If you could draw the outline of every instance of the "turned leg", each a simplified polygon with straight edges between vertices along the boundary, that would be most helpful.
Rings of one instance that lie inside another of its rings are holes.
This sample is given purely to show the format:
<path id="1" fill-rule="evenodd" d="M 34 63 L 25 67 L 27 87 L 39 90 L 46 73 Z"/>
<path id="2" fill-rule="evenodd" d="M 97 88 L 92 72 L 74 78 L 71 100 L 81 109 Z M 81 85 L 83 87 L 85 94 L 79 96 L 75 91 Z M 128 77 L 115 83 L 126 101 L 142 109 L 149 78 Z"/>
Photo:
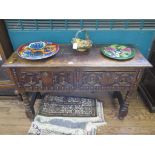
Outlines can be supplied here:
<path id="1" fill-rule="evenodd" d="M 120 106 L 118 117 L 120 120 L 124 119 L 125 115 L 126 117 L 128 113 L 128 105 L 126 101 L 128 97 L 129 93 L 129 90 L 127 93 L 125 97 L 125 98 L 124 100 L 120 91 L 115 91 L 113 95 L 114 98 L 117 98 Z"/>
<path id="2" fill-rule="evenodd" d="M 20 94 L 22 95 L 24 107 L 25 107 L 25 112 L 27 117 L 32 120 L 34 119 L 35 113 L 34 108 L 30 101 L 29 102 L 28 95 L 25 93 Z"/>

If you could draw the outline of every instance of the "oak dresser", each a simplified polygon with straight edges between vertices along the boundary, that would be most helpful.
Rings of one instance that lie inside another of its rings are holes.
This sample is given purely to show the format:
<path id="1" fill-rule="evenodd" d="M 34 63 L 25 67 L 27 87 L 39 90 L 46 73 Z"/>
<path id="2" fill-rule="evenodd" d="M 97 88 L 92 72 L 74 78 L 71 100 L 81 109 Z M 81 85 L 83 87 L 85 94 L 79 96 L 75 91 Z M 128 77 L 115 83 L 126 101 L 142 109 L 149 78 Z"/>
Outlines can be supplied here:
<path id="1" fill-rule="evenodd" d="M 113 92 L 114 97 L 117 97 L 120 104 L 119 115 L 119 119 L 123 119 L 127 115 L 128 111 L 128 104 L 129 106 L 128 98 L 134 89 L 136 89 L 138 85 L 142 75 L 144 68 L 151 67 L 151 65 L 138 50 L 136 55 L 133 59 L 126 61 L 118 61 L 110 59 L 105 57 L 101 54 L 99 49 L 102 45 L 97 45 L 91 48 L 89 52 L 85 52 L 81 53 L 74 51 L 70 45 L 60 45 L 60 50 L 56 56 L 47 59 L 34 61 L 27 60 L 21 59 L 15 51 L 11 56 L 3 65 L 3 67 L 10 68 L 14 78 L 16 84 L 16 88 L 22 96 L 25 109 L 26 113 L 29 118 L 33 119 L 35 115 L 33 104 L 29 100 L 27 94 L 29 92 L 39 92 L 43 93 L 48 92 L 58 92 L 75 93 L 80 92 L 84 94 L 85 92 L 90 93 L 102 93 L 106 91 L 110 91 Z M 122 97 L 122 92 L 126 93 L 125 97 Z"/>

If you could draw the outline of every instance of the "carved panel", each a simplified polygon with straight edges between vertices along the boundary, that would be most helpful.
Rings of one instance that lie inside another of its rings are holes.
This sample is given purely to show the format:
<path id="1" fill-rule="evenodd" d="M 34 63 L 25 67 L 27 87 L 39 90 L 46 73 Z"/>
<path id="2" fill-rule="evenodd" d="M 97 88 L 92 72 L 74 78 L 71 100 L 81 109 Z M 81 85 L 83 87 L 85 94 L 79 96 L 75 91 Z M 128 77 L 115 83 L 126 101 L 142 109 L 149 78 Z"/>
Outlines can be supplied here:
<path id="1" fill-rule="evenodd" d="M 73 85 L 74 77 L 73 72 L 52 72 L 40 71 L 38 72 L 20 72 L 18 78 L 19 76 L 19 82 L 22 87 L 26 90 L 63 90 L 74 89 Z"/>
<path id="2" fill-rule="evenodd" d="M 103 90 L 107 88 L 111 88 L 110 89 L 118 87 L 130 87 L 132 83 L 134 83 L 135 82 L 137 73 L 135 72 L 81 72 L 80 75 L 78 89 L 85 90 Z"/>
<path id="3" fill-rule="evenodd" d="M 138 74 L 137 72 L 110 72 L 99 72 L 87 71 L 83 72 L 77 71 L 79 72 L 73 71 L 62 71 L 58 72 L 54 71 L 55 72 L 45 71 L 38 71 L 40 72 L 34 71 L 36 72 L 20 72 L 18 76 L 19 85 L 25 90 L 41 91 L 42 90 L 54 90 L 58 91 L 73 90 L 82 90 L 95 91 L 99 91 L 107 89 L 112 90 L 123 88 L 128 88 L 132 85 L 136 84 L 136 78 Z"/>
<path id="4" fill-rule="evenodd" d="M 65 71 L 67 72 L 53 72 L 53 87 L 51 87 L 55 90 L 65 90 L 72 89 L 76 88 L 74 86 L 74 79 L 75 77 L 74 72 L 69 72 Z"/>
<path id="5" fill-rule="evenodd" d="M 18 76 L 20 85 L 26 90 L 38 90 L 43 88 L 42 80 L 41 75 L 41 73 L 39 72 L 20 72 Z"/>
<path id="6" fill-rule="evenodd" d="M 115 84 L 114 82 L 113 86 L 130 86 L 136 81 L 136 77 L 138 73 L 136 72 L 113 72 L 113 76 L 112 77 L 114 78 Z"/>

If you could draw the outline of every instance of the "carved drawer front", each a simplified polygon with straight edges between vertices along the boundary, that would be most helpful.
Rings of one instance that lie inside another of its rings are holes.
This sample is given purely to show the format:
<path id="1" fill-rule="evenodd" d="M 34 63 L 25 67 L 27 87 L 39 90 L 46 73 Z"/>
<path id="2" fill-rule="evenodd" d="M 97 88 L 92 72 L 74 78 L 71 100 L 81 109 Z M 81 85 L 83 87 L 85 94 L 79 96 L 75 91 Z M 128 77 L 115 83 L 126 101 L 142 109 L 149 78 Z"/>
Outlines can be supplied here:
<path id="1" fill-rule="evenodd" d="M 24 88 L 26 90 L 67 90 L 74 89 L 74 77 L 73 72 L 57 72 L 41 71 L 35 72 L 35 71 L 33 72 L 20 72 L 18 78 L 19 78 L 19 82 L 23 89 Z"/>
<path id="2" fill-rule="evenodd" d="M 109 88 L 110 89 L 115 88 L 113 89 L 120 87 L 129 87 L 135 82 L 137 74 L 136 72 L 82 72 L 78 74 L 80 75 L 79 76 L 78 81 L 79 79 L 78 89 L 91 91 L 92 90 L 104 90 Z"/>

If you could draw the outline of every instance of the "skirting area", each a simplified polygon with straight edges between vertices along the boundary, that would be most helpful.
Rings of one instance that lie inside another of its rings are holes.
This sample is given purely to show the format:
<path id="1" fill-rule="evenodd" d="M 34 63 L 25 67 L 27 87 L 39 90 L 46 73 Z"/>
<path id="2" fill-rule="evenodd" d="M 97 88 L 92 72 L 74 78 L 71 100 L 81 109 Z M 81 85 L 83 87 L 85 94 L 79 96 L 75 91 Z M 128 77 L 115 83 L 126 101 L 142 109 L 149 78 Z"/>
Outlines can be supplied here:
<path id="1" fill-rule="evenodd" d="M 97 129 L 97 134 L 150 134 L 155 134 L 155 113 L 150 113 L 139 96 L 138 98 L 136 92 L 130 100 L 129 112 L 126 118 L 122 121 L 117 118 L 118 110 L 119 107 L 117 101 L 114 101 L 112 105 L 111 97 L 110 96 L 106 97 L 104 97 L 104 114 L 107 125 L 106 125 Z M 21 102 L 20 102 L 15 98 L 17 97 L 0 97 L 0 134 L 17 134 L 15 135 L 27 134 L 27 132 L 31 124 L 31 123 L 26 117 L 24 112 L 24 108 Z M 39 100 L 36 101 L 36 110 L 38 103 L 41 101 Z"/>

